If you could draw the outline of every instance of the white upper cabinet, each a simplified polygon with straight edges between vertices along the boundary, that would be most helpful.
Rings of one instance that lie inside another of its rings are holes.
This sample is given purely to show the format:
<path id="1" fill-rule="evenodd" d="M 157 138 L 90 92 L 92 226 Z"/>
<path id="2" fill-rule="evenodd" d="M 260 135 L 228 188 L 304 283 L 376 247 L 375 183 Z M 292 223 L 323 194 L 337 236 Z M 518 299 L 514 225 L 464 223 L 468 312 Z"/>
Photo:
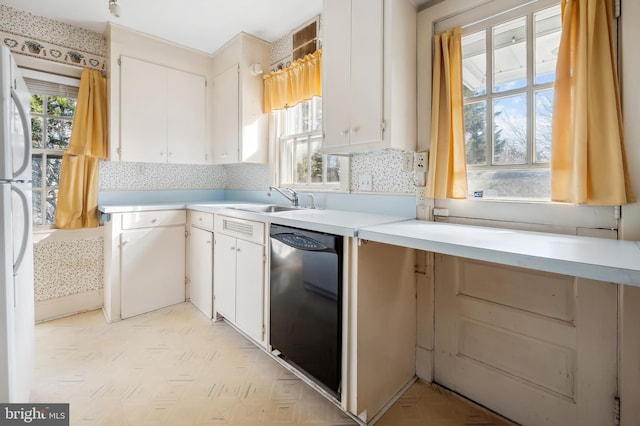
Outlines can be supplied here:
<path id="1" fill-rule="evenodd" d="M 212 124 L 214 163 L 221 164 L 244 162 L 255 163 L 268 163 L 268 115 L 263 112 L 263 79 L 261 75 L 252 75 L 249 68 L 253 64 L 259 64 L 267 71 L 270 61 L 270 45 L 266 42 L 244 33 L 241 33 L 224 46 L 213 59 L 213 78 Z"/>
<path id="2" fill-rule="evenodd" d="M 390 148 L 412 151 L 416 148 L 416 10 L 409 0 L 324 0 L 323 83 L 324 151 L 328 153 L 348 153 Z"/>
<path id="3" fill-rule="evenodd" d="M 205 164 L 209 163 L 206 135 L 206 81 L 204 77 L 132 58 L 122 55 L 120 74 L 120 160 L 135 162 L 195 164 Z"/>

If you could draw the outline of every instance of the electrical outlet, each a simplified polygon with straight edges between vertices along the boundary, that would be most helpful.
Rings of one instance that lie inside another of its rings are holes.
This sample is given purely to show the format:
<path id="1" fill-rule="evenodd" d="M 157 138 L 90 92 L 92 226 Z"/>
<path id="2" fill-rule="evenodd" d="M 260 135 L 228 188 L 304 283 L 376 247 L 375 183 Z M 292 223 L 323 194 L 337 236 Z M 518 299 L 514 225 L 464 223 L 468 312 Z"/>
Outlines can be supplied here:
<path id="1" fill-rule="evenodd" d="M 418 172 L 427 172 L 428 165 L 427 162 L 427 153 L 425 152 L 419 152 L 415 153 L 414 163 L 415 171 Z"/>
<path id="2" fill-rule="evenodd" d="M 403 152 L 402 163 L 402 171 L 405 172 L 411 172 L 413 171 L 414 163 L 414 154 L 411 152 L 405 152 L 404 154 Z"/>
<path id="3" fill-rule="evenodd" d="M 372 191 L 372 175 L 362 175 L 360 176 L 359 177 L 359 182 L 358 189 L 362 191 Z"/>
<path id="4" fill-rule="evenodd" d="M 416 193 L 416 205 L 419 207 L 424 207 L 426 204 L 426 199 L 424 195 L 424 189 L 426 189 L 422 187 L 418 187 L 415 189 Z"/>

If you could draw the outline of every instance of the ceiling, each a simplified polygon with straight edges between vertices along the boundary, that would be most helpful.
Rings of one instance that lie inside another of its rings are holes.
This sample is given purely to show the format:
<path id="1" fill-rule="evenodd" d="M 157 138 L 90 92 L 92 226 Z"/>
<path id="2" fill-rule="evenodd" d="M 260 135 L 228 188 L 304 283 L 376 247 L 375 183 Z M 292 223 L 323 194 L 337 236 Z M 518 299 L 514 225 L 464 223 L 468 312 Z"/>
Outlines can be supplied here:
<path id="1" fill-rule="evenodd" d="M 118 0 L 122 15 L 118 18 L 110 16 L 107 0 L 1 0 L 0 3 L 14 8 L 83 28 L 102 34 L 108 22 L 113 22 L 123 26 L 210 54 L 215 52 L 234 36 L 241 31 L 251 34 L 269 42 L 274 42 L 321 13 L 322 9 L 322 0 L 188 0 L 184 1 L 168 0 Z M 411 0 L 414 4 L 421 5 L 438 2 L 443 0 Z"/>
<path id="2" fill-rule="evenodd" d="M 320 14 L 322 9 L 322 0 L 188 0 L 184 1 L 168 0 L 118 0 L 121 10 L 120 18 L 111 17 L 107 0 L 0 0 L 4 5 L 100 33 L 104 32 L 106 25 L 110 22 L 207 53 L 213 53 L 238 33 L 243 31 L 270 42 L 273 42 Z"/>

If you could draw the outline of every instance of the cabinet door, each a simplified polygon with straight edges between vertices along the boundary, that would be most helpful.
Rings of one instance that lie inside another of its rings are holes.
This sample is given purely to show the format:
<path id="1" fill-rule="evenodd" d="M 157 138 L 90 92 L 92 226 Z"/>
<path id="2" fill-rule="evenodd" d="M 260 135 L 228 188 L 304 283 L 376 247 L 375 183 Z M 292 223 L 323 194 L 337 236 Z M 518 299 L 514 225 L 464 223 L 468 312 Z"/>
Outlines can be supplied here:
<path id="1" fill-rule="evenodd" d="M 384 119 L 383 102 L 383 0 L 325 0 L 324 4 L 325 40 L 323 50 L 323 104 L 325 137 L 324 148 L 347 147 L 360 144 L 381 142 L 383 137 L 382 124 Z"/>
<path id="2" fill-rule="evenodd" d="M 185 246 L 185 226 L 180 226 L 168 227 L 144 228 L 122 232 L 120 244 L 121 268 L 121 317 L 122 319 L 185 301 L 185 264 L 184 260 Z"/>
<path id="3" fill-rule="evenodd" d="M 350 104 L 350 144 L 355 145 L 382 141 L 383 99 L 383 0 L 351 0 L 352 9 L 351 13 L 351 37 Z"/>
<path id="4" fill-rule="evenodd" d="M 213 306 L 213 234 L 208 231 L 193 227 L 191 227 L 189 251 L 190 291 L 190 301 L 194 305 L 208 318 L 212 318 Z"/>
<path id="5" fill-rule="evenodd" d="M 166 144 L 167 140 L 167 68 L 146 62 L 123 56 L 121 60 L 120 79 L 121 83 L 120 114 L 121 137 L 120 142 L 121 155 L 119 160 L 134 162 L 167 162 Z"/>
<path id="6" fill-rule="evenodd" d="M 167 91 L 167 119 L 168 163 L 207 164 L 206 134 L 206 90 L 204 77 L 168 68 Z"/>
<path id="7" fill-rule="evenodd" d="M 222 234 L 216 234 L 214 240 L 214 262 L 215 266 L 214 271 L 214 311 L 219 313 L 230 321 L 235 322 L 236 312 L 236 239 Z"/>
<path id="8" fill-rule="evenodd" d="M 264 246 L 238 239 L 236 252 L 237 256 L 236 291 L 236 325 L 243 331 L 255 340 L 261 343 L 264 339 L 263 332 L 264 281 Z"/>
<path id="9" fill-rule="evenodd" d="M 239 159 L 239 149 L 240 137 L 239 130 L 240 126 L 239 77 L 239 67 L 236 63 L 214 79 L 212 112 L 213 116 L 213 142 L 214 162 L 217 164 L 238 163 Z"/>
<path id="10" fill-rule="evenodd" d="M 350 105 L 351 99 L 349 95 L 350 83 L 350 60 L 351 2 L 347 0 L 324 0 L 323 21 L 325 25 L 322 62 L 323 68 L 323 112 L 325 137 L 322 145 L 326 148 L 348 146 L 350 134 Z"/>

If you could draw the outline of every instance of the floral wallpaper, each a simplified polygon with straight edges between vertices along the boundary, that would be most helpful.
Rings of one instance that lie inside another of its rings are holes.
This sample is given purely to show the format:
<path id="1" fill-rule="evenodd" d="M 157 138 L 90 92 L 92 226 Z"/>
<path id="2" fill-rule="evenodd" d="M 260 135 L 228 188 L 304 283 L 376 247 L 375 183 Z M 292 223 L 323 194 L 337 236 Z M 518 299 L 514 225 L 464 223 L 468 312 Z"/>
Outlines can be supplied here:
<path id="1" fill-rule="evenodd" d="M 46 240 L 34 245 L 34 280 L 35 302 L 42 301 L 89 291 L 103 289 L 103 238 L 86 239 L 48 242 Z"/>
<path id="2" fill-rule="evenodd" d="M 14 53 L 36 57 L 46 60 L 101 70 L 106 70 L 106 42 L 103 35 L 57 21 L 41 17 L 6 6 L 0 4 L 0 39 L 2 44 L 10 48 Z"/>

